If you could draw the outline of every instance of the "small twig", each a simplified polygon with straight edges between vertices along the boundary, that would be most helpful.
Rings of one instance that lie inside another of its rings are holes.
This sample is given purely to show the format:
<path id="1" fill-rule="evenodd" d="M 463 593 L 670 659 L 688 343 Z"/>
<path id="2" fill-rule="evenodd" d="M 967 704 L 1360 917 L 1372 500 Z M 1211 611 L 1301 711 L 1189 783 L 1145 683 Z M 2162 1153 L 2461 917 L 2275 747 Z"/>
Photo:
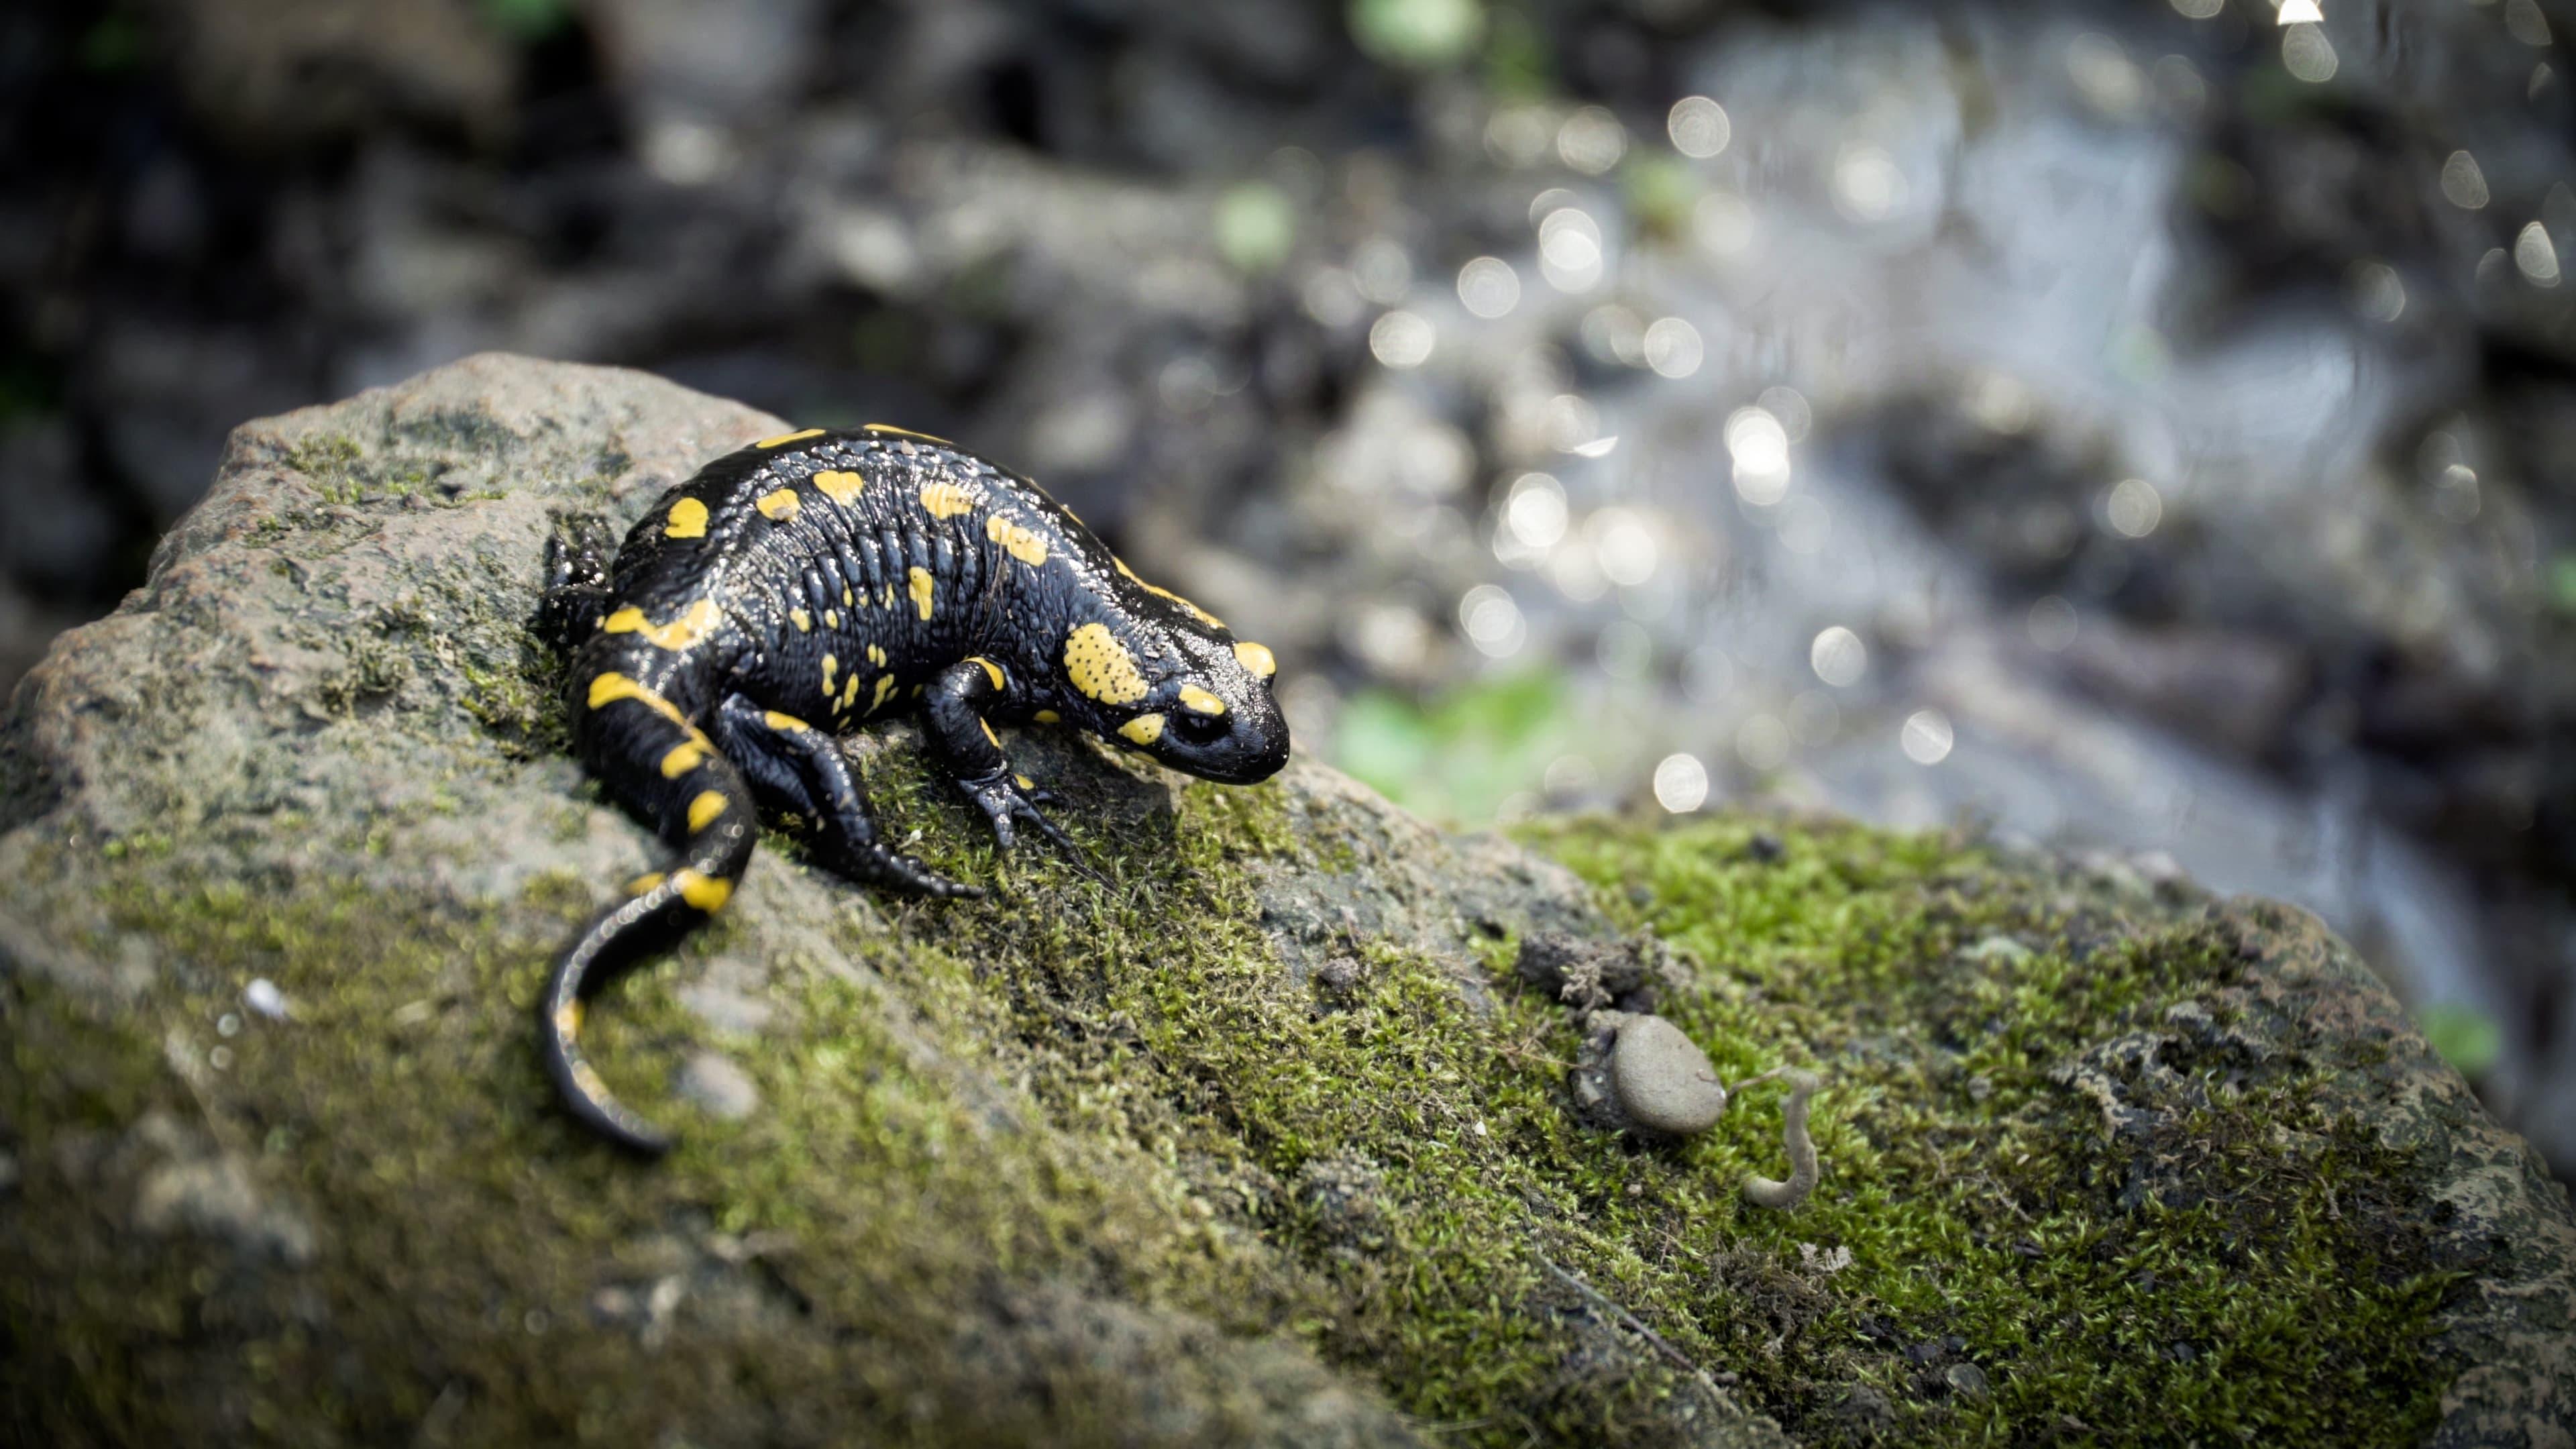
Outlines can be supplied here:
<path id="1" fill-rule="evenodd" d="M 1821 1086 L 1814 1073 L 1776 1068 L 1741 1085 L 1747 1085 L 1781 1073 L 1792 1089 L 1784 1108 L 1784 1141 L 1793 1170 L 1786 1182 L 1748 1173 L 1742 1188 L 1747 1198 L 1757 1205 L 1784 1211 L 1796 1208 L 1811 1192 L 1819 1179 L 1818 1159 L 1807 1126 L 1808 1100 Z"/>
<path id="2" fill-rule="evenodd" d="M 1716 1402 L 1722 1405 L 1728 1402 L 1715 1381 L 1695 1362 L 1623 1306 L 1602 1294 L 1574 1274 L 1556 1264 L 1541 1251 L 1537 1259 L 1551 1274 L 1644 1339 L 1674 1364 L 1691 1374 Z"/>

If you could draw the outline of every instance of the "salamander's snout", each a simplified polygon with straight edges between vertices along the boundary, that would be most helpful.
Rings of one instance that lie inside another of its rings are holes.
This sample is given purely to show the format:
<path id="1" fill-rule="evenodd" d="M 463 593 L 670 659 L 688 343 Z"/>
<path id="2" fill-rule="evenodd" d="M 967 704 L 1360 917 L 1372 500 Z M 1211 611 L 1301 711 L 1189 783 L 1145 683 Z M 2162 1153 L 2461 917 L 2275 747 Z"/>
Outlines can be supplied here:
<path id="1" fill-rule="evenodd" d="M 1251 784 L 1268 778 L 1285 765 L 1290 751 L 1290 735 L 1283 715 L 1265 684 L 1243 691 L 1237 698 L 1218 701 L 1223 707 L 1213 709 L 1201 690 L 1184 690 L 1181 707 L 1163 712 L 1160 735 L 1148 745 L 1149 752 L 1168 765 L 1223 784 Z"/>

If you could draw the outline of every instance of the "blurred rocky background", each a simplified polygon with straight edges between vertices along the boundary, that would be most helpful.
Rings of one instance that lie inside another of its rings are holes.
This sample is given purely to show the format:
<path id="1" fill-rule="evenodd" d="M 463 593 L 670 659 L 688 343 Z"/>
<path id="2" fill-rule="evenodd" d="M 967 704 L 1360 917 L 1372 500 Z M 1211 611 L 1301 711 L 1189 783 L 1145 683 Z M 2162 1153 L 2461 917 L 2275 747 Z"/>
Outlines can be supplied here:
<path id="1" fill-rule="evenodd" d="M 2506 1120 L 2576 1170 L 2576 276 L 2576 2 L 2347 0 L 1759 5 L 1713 0 L 919 0 L 875 7 L 810 0 L 31 0 L 0 14 L 0 686 L 138 580 L 154 540 L 209 480 L 229 427 L 491 348 L 640 367 L 813 424 L 885 420 L 955 438 L 1037 475 L 1139 563 L 1277 649 L 1302 740 L 1421 811 L 1475 825 L 1583 805 L 1686 811 L 1747 800 L 2077 843 L 2151 887 L 2171 872 L 2307 903 L 2357 941 Z"/>

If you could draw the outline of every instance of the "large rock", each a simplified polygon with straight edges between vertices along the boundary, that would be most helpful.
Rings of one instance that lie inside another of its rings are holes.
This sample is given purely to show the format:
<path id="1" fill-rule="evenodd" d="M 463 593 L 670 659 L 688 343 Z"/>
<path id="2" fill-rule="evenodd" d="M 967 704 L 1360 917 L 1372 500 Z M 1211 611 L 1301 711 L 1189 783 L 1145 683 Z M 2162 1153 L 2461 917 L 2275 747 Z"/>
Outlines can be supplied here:
<path id="1" fill-rule="evenodd" d="M 2343 947 L 2302 915 L 1956 841 L 1789 820 L 1555 824 L 1538 840 L 1601 887 L 1503 840 L 1447 838 L 1307 760 L 1255 790 L 1192 784 L 1045 732 L 1012 740 L 1104 877 L 1037 854 L 1001 859 L 898 727 L 857 743 L 888 825 L 940 869 L 1005 888 L 985 902 L 925 903 L 863 890 L 808 868 L 775 839 L 718 927 L 610 994 L 593 1015 L 596 1059 L 627 1099 L 686 1130 L 677 1155 L 645 1168 L 587 1141 L 550 1106 L 528 1017 L 548 951 L 653 845 L 564 755 L 551 663 L 525 631 L 550 511 L 601 508 L 623 522 L 699 462 L 782 423 L 636 374 L 483 356 L 344 403 L 243 427 L 213 488 L 116 615 L 68 634 L 19 690 L 0 743 L 0 947 L 10 1045 L 0 1071 L 0 1436 L 15 1442 L 1225 1443 L 1604 1442 L 1715 1445 L 2083 1436 L 2563 1445 L 2576 1430 L 2576 1224 L 2529 1149 L 2490 1122 Z M 1776 1095 L 1748 1092 L 1705 1137 L 1650 1147 L 1576 1121 L 1564 1079 L 1583 1031 L 1574 1009 L 1511 973 L 1515 936 L 1609 940 L 1642 929 L 1679 951 L 1658 1007 L 1735 1080 L 1786 1059 L 1819 1068 L 1823 1186 L 1793 1215 L 1743 1206 L 1734 1184 L 1781 1168 Z"/>

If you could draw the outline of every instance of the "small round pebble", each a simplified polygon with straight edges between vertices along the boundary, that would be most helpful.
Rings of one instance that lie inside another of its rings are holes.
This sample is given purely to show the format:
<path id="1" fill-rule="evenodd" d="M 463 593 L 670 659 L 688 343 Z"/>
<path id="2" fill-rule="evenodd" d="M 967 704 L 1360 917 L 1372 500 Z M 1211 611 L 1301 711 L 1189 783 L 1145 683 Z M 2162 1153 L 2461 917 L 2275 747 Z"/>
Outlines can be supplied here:
<path id="1" fill-rule="evenodd" d="M 1696 1134 L 1716 1123 L 1726 1104 L 1727 1094 L 1706 1055 L 1670 1022 L 1658 1016 L 1638 1015 L 1622 1024 L 1610 1063 L 1613 1092 L 1621 1109 L 1639 1125 L 1655 1131 L 1678 1135 Z"/>
<path id="2" fill-rule="evenodd" d="M 1988 1392 L 1988 1380 L 1983 1371 L 1974 1364 L 1963 1363 L 1952 1366 L 1945 1371 L 1944 1378 L 1952 1392 L 1965 1399 L 1982 1399 Z"/>

